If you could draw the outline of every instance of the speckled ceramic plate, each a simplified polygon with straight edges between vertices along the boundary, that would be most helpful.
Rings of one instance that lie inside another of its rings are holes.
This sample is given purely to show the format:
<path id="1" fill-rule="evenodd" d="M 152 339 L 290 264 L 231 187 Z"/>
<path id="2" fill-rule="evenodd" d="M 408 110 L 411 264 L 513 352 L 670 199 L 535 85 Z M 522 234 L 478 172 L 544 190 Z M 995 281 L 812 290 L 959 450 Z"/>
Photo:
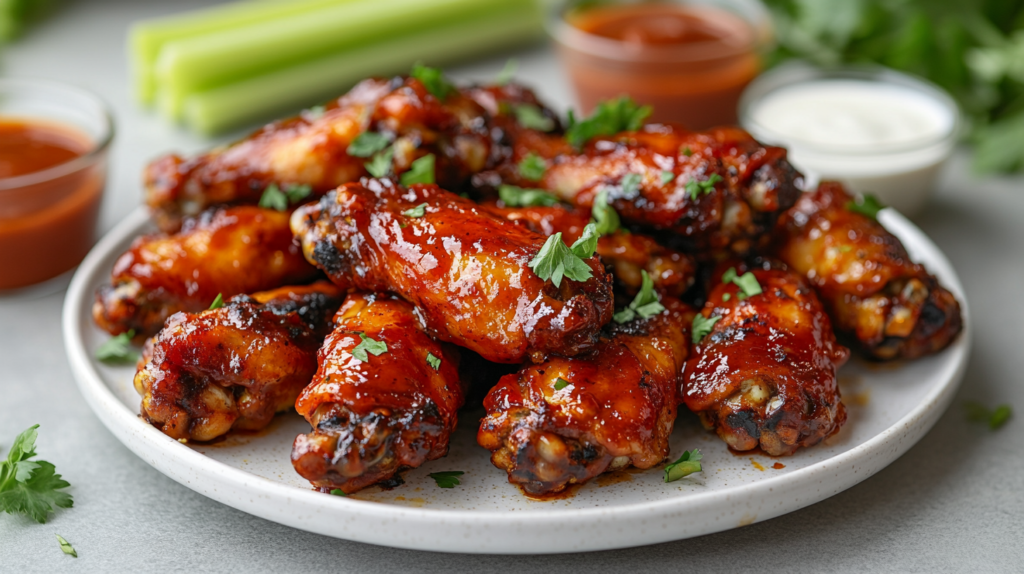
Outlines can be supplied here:
<path id="1" fill-rule="evenodd" d="M 94 349 L 108 337 L 91 323 L 90 312 L 94 289 L 107 278 L 113 262 L 134 237 L 151 229 L 144 211 L 138 210 L 120 224 L 95 247 L 76 273 L 66 297 L 63 319 L 65 346 L 81 391 L 95 413 L 118 439 L 159 471 L 191 489 L 230 506 L 279 523 L 333 537 L 412 549 L 480 553 L 547 553 L 607 549 L 650 544 L 731 529 L 784 514 L 825 499 L 871 476 L 905 452 L 929 430 L 950 402 L 962 376 L 970 343 L 969 329 L 945 352 L 923 360 L 900 364 L 872 365 L 854 359 L 841 370 L 841 386 L 850 419 L 841 432 L 821 445 L 786 458 L 731 454 L 717 437 L 702 430 L 695 416 L 682 413 L 672 440 L 672 457 L 697 446 L 704 454 L 704 472 L 673 483 L 663 483 L 661 468 L 615 473 L 595 479 L 565 498 L 546 501 L 527 500 L 489 461 L 488 453 L 475 444 L 476 425 L 483 411 L 464 412 L 447 457 L 404 474 L 405 484 L 388 491 L 373 486 L 347 498 L 316 493 L 290 466 L 289 455 L 293 438 L 309 426 L 294 413 L 279 416 L 269 428 L 255 435 L 233 436 L 216 445 L 180 444 L 138 418 L 139 398 L 132 387 L 133 368 L 112 368 L 92 360 Z M 965 303 L 960 283 L 946 258 L 918 228 L 890 209 L 880 214 L 884 224 L 903 240 L 913 257 L 927 265 Z M 448 470 L 464 471 L 460 487 L 440 489 L 427 473 Z"/>

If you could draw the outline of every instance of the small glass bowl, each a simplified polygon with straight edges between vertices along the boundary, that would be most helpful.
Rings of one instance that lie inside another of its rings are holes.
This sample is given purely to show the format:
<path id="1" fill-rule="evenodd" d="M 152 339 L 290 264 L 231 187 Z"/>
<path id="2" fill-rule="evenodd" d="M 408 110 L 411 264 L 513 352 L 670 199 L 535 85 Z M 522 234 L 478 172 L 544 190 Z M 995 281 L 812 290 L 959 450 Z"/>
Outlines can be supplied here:
<path id="1" fill-rule="evenodd" d="M 0 79 L 0 120 L 52 126 L 57 131 L 73 134 L 89 142 L 89 147 L 83 155 L 39 171 L 0 179 L 0 294 L 9 295 L 25 291 L 19 289 L 50 280 L 56 281 L 79 264 L 95 241 L 96 224 L 106 178 L 108 149 L 114 134 L 110 110 L 97 96 L 83 89 L 55 82 L 30 79 Z"/>
<path id="2" fill-rule="evenodd" d="M 766 72 L 751 83 L 740 99 L 739 114 L 741 126 L 762 142 L 787 147 L 790 161 L 807 176 L 810 185 L 824 179 L 840 180 L 856 193 L 872 193 L 885 204 L 911 216 L 919 212 L 926 203 L 939 169 L 951 154 L 962 131 L 961 113 L 955 101 L 941 88 L 925 80 L 879 66 L 847 66 L 831 68 L 821 68 L 802 62 L 792 62 Z M 827 143 L 772 129 L 757 120 L 757 109 L 769 96 L 802 83 L 852 81 L 902 89 L 928 100 L 931 108 L 945 116 L 944 125 L 933 134 L 888 144 Z"/>

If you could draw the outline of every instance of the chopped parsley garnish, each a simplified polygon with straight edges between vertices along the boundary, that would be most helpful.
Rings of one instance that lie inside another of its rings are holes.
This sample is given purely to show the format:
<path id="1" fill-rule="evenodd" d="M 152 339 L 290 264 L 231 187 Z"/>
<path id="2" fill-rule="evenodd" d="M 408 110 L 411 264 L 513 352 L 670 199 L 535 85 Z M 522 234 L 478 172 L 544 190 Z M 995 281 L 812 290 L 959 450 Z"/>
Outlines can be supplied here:
<path id="1" fill-rule="evenodd" d="M 660 178 L 662 185 L 666 185 L 672 182 L 675 178 L 675 174 L 671 171 L 666 170 L 661 172 Z"/>
<path id="2" fill-rule="evenodd" d="M 431 473 L 427 476 L 434 479 L 438 487 L 443 488 L 452 488 L 457 485 L 461 484 L 458 478 L 465 473 L 462 471 L 443 471 L 441 472 Z"/>
<path id="3" fill-rule="evenodd" d="M 500 71 L 495 80 L 495 85 L 504 86 L 513 80 L 519 68 L 518 60 L 514 58 L 509 58 L 506 62 L 502 70 Z"/>
<path id="4" fill-rule="evenodd" d="M 425 216 L 425 208 L 429 205 L 426 203 L 423 203 L 402 212 L 402 215 L 413 218 L 419 218 Z"/>
<path id="5" fill-rule="evenodd" d="M 351 156 L 358 157 L 369 157 L 387 148 L 390 144 L 390 139 L 383 133 L 366 131 L 360 134 L 350 143 L 346 149 L 346 153 Z"/>
<path id="6" fill-rule="evenodd" d="M 596 230 L 599 235 L 604 235 L 615 232 L 619 229 L 621 224 L 620 219 L 616 211 L 609 203 L 608 192 L 606 189 L 602 189 L 595 197 L 592 207 L 592 215 L 593 221 L 596 225 Z"/>
<path id="7" fill-rule="evenodd" d="M 548 132 L 555 128 L 555 123 L 553 119 L 546 116 L 540 108 L 531 104 L 517 104 L 512 106 L 512 110 L 516 118 L 517 123 L 524 128 L 538 130 L 544 132 Z"/>
<path id="8" fill-rule="evenodd" d="M 346 497 L 347 495 L 343 490 L 339 489 L 332 489 L 330 492 L 331 495 Z"/>
<path id="9" fill-rule="evenodd" d="M 377 178 L 381 178 L 387 176 L 392 170 L 393 148 L 389 147 L 388 148 L 373 155 L 370 161 L 365 163 L 364 166 L 371 175 Z"/>
<path id="10" fill-rule="evenodd" d="M 211 310 L 218 309 L 224 306 L 224 302 L 223 298 L 222 293 L 218 293 L 212 302 L 208 309 Z"/>
<path id="11" fill-rule="evenodd" d="M 542 179 L 547 167 L 546 163 L 543 158 L 536 154 L 531 152 L 519 162 L 517 167 L 520 175 L 526 179 L 533 181 L 539 181 Z"/>
<path id="12" fill-rule="evenodd" d="M 711 193 L 714 189 L 714 184 L 722 180 L 721 176 L 718 174 L 713 174 L 705 180 L 701 181 L 694 179 L 689 180 L 685 185 L 685 190 L 692 200 L 696 201 L 699 195 L 703 194 L 706 195 Z"/>
<path id="13" fill-rule="evenodd" d="M 706 319 L 702 314 L 699 313 L 694 316 L 692 323 L 692 342 L 695 344 L 699 344 L 703 338 L 711 332 L 713 327 L 721 318 L 721 316 L 714 316 Z"/>
<path id="14" fill-rule="evenodd" d="M 1012 407 L 1008 404 L 1002 404 L 991 410 L 978 402 L 970 401 L 964 403 L 964 407 L 967 413 L 968 420 L 975 422 L 986 423 L 992 431 L 997 430 L 1003 426 L 1012 416 Z"/>
<path id="15" fill-rule="evenodd" d="M 401 175 L 401 184 L 404 186 L 409 186 L 413 184 L 431 184 L 435 182 L 435 156 L 431 153 L 413 161 L 410 166 L 410 169 Z"/>
<path id="16" fill-rule="evenodd" d="M 764 293 L 761 286 L 752 272 L 748 271 L 742 275 L 737 275 L 735 267 L 730 267 L 722 276 L 722 283 L 732 283 L 736 285 L 740 288 L 741 294 L 740 298 L 743 299 Z"/>
<path id="17" fill-rule="evenodd" d="M 521 207 L 554 206 L 559 204 L 558 198 L 543 190 L 537 189 L 527 189 L 509 185 L 503 184 L 499 186 L 499 197 L 506 207 Z"/>
<path id="18" fill-rule="evenodd" d="M 426 358 L 426 362 L 436 371 L 438 370 L 441 364 L 441 359 L 433 354 L 428 352 L 428 354 Z"/>
<path id="19" fill-rule="evenodd" d="M 726 293 L 722 295 L 722 301 L 724 302 L 728 302 L 730 299 L 731 301 L 731 295 L 730 293 Z"/>
<path id="20" fill-rule="evenodd" d="M 375 356 L 379 356 L 387 352 L 387 346 L 385 342 L 381 341 L 377 341 L 360 332 L 356 334 L 360 337 L 361 341 L 356 347 L 352 349 L 351 354 L 353 357 L 363 362 L 368 362 L 368 353 Z"/>
<path id="21" fill-rule="evenodd" d="M 563 241 L 561 231 L 549 237 L 539 252 L 528 265 L 538 277 L 545 281 L 550 279 L 556 287 L 560 286 L 561 280 L 563 276 L 575 281 L 586 281 L 592 277 L 591 267 L 583 260 L 593 256 L 597 241 L 596 224 L 590 223 L 584 229 L 584 233 L 571 247 L 567 247 Z"/>
<path id="22" fill-rule="evenodd" d="M 690 147 L 687 146 L 682 149 L 682 154 L 687 157 L 691 157 L 693 154 L 693 152 Z"/>
<path id="23" fill-rule="evenodd" d="M 657 294 L 653 288 L 653 281 L 646 271 L 642 269 L 642 286 L 632 302 L 625 308 L 613 315 L 613 320 L 621 324 L 631 321 L 638 316 L 645 320 L 650 318 L 665 311 L 665 307 L 660 302 Z"/>
<path id="24" fill-rule="evenodd" d="M 71 486 L 56 473 L 54 465 L 43 460 L 29 461 L 36 455 L 35 446 L 38 424 L 19 434 L 12 444 L 5 460 L 0 461 L 0 510 L 10 514 L 20 513 L 27 515 L 40 523 L 45 523 L 49 513 L 54 511 L 53 507 L 66 508 L 72 507 L 73 501 L 70 495 L 60 490 Z"/>
<path id="25" fill-rule="evenodd" d="M 55 535 L 59 543 L 61 551 L 65 554 L 77 558 L 77 552 L 73 547 L 68 541 L 58 534 Z"/>
<path id="26" fill-rule="evenodd" d="M 557 391 L 561 390 L 570 385 L 571 383 L 564 379 L 559 377 L 556 381 L 553 388 Z"/>
<path id="27" fill-rule="evenodd" d="M 877 214 L 886 207 L 872 194 L 860 194 L 852 200 L 846 203 L 845 208 L 846 210 L 860 214 L 877 221 Z"/>
<path id="28" fill-rule="evenodd" d="M 139 355 L 130 347 L 131 341 L 135 334 L 134 328 L 130 330 L 109 339 L 97 348 L 95 355 L 96 359 L 102 362 L 109 363 L 130 363 L 135 361 Z"/>
<path id="29" fill-rule="evenodd" d="M 644 121 L 652 112 L 651 105 L 639 106 L 630 98 L 626 96 L 621 96 L 617 98 L 600 102 L 591 116 L 586 119 L 577 121 L 570 111 L 569 118 L 569 124 L 565 137 L 570 144 L 577 148 L 581 147 L 594 137 L 614 134 L 624 131 L 634 131 L 642 127 Z"/>
<path id="30" fill-rule="evenodd" d="M 684 451 L 680 458 L 666 466 L 664 470 L 664 481 L 667 483 L 675 481 L 697 472 L 702 472 L 702 466 L 700 462 L 703 457 L 698 448 L 691 451 Z"/>
<path id="31" fill-rule="evenodd" d="M 421 82 L 428 91 L 439 100 L 444 101 L 456 88 L 445 78 L 443 73 L 440 69 L 426 66 L 418 63 L 412 67 L 410 75 Z"/>
<path id="32" fill-rule="evenodd" d="M 284 211 L 288 209 L 289 204 L 294 204 L 311 194 L 312 190 L 311 186 L 304 184 L 294 184 L 286 186 L 283 192 L 276 184 L 272 183 L 266 187 L 258 203 L 259 207 L 280 211 Z"/>
<path id="33" fill-rule="evenodd" d="M 637 173 L 629 173 L 622 177 L 620 184 L 622 195 L 625 198 L 632 198 L 636 196 L 638 192 L 642 178 L 641 174 Z"/>

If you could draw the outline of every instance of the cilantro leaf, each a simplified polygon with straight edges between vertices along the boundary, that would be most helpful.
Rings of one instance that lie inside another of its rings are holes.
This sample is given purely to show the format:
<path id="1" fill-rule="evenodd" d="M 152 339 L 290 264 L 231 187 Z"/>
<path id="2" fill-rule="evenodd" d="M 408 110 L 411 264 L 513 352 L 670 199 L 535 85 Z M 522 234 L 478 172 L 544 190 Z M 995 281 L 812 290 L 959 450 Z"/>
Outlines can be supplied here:
<path id="1" fill-rule="evenodd" d="M 671 171 L 661 171 L 660 178 L 661 182 L 664 186 L 672 182 L 675 178 L 675 174 Z"/>
<path id="2" fill-rule="evenodd" d="M 556 197 L 545 191 L 540 189 L 526 189 L 510 185 L 503 184 L 499 186 L 499 199 L 508 207 L 520 207 L 553 206 L 558 205 L 559 201 Z"/>
<path id="3" fill-rule="evenodd" d="M 454 488 L 454 486 L 461 484 L 458 477 L 465 473 L 462 471 L 443 471 L 428 474 L 430 478 L 434 479 L 438 487 L 443 488 Z"/>
<path id="4" fill-rule="evenodd" d="M 349 353 L 355 358 L 363 362 L 368 362 L 368 353 L 375 356 L 379 356 L 387 352 L 387 346 L 385 342 L 381 341 L 377 341 L 365 335 L 365 333 L 360 332 L 356 333 L 362 341 Z"/>
<path id="5" fill-rule="evenodd" d="M 699 313 L 694 316 L 692 323 L 692 342 L 695 344 L 699 344 L 705 336 L 711 332 L 713 327 L 721 318 L 721 316 L 714 316 L 706 319 L 702 314 Z"/>
<path id="6" fill-rule="evenodd" d="M 209 310 L 219 309 L 225 305 L 223 300 L 222 293 L 218 293 L 214 300 L 212 302 L 208 309 Z"/>
<path id="7" fill-rule="evenodd" d="M 530 261 L 528 265 L 538 277 L 545 281 L 550 279 L 556 287 L 560 286 L 561 280 L 563 276 L 575 281 L 586 281 L 592 277 L 592 269 L 562 241 L 562 233 L 560 232 L 549 237 L 535 257 Z M 578 240 L 573 247 L 579 245 Z"/>
<path id="8" fill-rule="evenodd" d="M 412 218 L 419 218 L 425 216 L 425 208 L 429 205 L 426 203 L 423 203 L 402 212 L 402 215 Z"/>
<path id="9" fill-rule="evenodd" d="M 531 152 L 518 163 L 517 168 L 520 175 L 526 179 L 533 181 L 540 181 L 543 177 L 547 167 L 545 160 L 538 155 Z"/>
<path id="10" fill-rule="evenodd" d="M 386 176 L 392 171 L 392 162 L 394 153 L 393 148 L 389 147 L 388 148 L 373 155 L 369 162 L 364 163 L 364 166 L 371 175 L 376 178 L 381 178 Z"/>
<path id="11" fill-rule="evenodd" d="M 519 67 L 518 60 L 514 58 L 509 58 L 506 62 L 502 70 L 500 71 L 495 80 L 495 84 L 501 86 L 507 85 L 509 83 L 514 79 Z"/>
<path id="12" fill-rule="evenodd" d="M 595 197 L 592 207 L 592 219 L 596 224 L 596 230 L 600 236 L 612 233 L 618 230 L 621 224 L 620 219 L 616 211 L 609 203 L 609 194 L 606 189 L 602 189 Z"/>
<path id="13" fill-rule="evenodd" d="M 646 320 L 665 311 L 665 307 L 660 302 L 657 294 L 653 288 L 653 281 L 647 271 L 641 270 L 642 284 L 641 288 L 633 300 L 627 307 L 613 315 L 613 320 L 621 324 L 631 321 L 638 316 L 643 319 Z"/>
<path id="14" fill-rule="evenodd" d="M 429 352 L 426 358 L 426 362 L 436 371 L 439 370 L 442 360 L 438 357 Z"/>
<path id="15" fill-rule="evenodd" d="M 536 105 L 523 103 L 513 105 L 512 110 L 516 118 L 517 123 L 521 126 L 528 129 L 533 129 L 544 132 L 550 132 L 555 126 L 555 121 L 551 118 L 546 116 L 540 108 Z"/>
<path id="16" fill-rule="evenodd" d="M 61 551 L 65 554 L 77 558 L 78 556 L 76 551 L 73 547 L 68 541 L 58 534 L 55 535 L 59 543 Z"/>
<path id="17" fill-rule="evenodd" d="M 343 497 L 347 497 L 347 495 L 343 490 L 339 489 L 333 489 L 329 491 L 331 495 L 339 496 Z"/>
<path id="18" fill-rule="evenodd" d="M 877 214 L 886 207 L 873 195 L 869 194 L 860 194 L 852 200 L 846 203 L 845 208 L 848 211 L 860 214 L 877 221 Z"/>
<path id="19" fill-rule="evenodd" d="M 283 192 L 275 183 L 271 183 L 265 189 L 258 203 L 259 207 L 281 211 L 287 210 L 290 203 L 295 203 L 304 198 L 312 193 L 312 187 L 304 184 L 298 185 L 288 185 Z"/>
<path id="20" fill-rule="evenodd" d="M 571 383 L 564 379 L 560 377 L 557 378 L 553 388 L 557 391 L 561 390 L 570 385 Z"/>
<path id="21" fill-rule="evenodd" d="M 675 481 L 697 472 L 702 472 L 702 466 L 700 462 L 703 457 L 698 448 L 691 451 L 684 451 L 680 458 L 666 466 L 664 470 L 664 481 L 667 483 Z"/>
<path id="22" fill-rule="evenodd" d="M 131 341 L 135 334 L 135 330 L 131 329 L 129 331 L 120 334 L 106 341 L 96 349 L 95 354 L 96 359 L 102 362 L 114 364 L 121 363 L 131 363 L 137 360 L 138 355 L 131 347 Z"/>
<path id="23" fill-rule="evenodd" d="M 705 180 L 701 181 L 694 179 L 687 181 L 684 188 L 686 193 L 690 196 L 691 200 L 696 201 L 699 195 L 702 194 L 707 195 L 714 191 L 714 184 L 722 180 L 721 176 L 717 173 L 712 175 Z"/>
<path id="24" fill-rule="evenodd" d="M 634 131 L 642 127 L 644 121 L 652 112 L 651 106 L 638 106 L 629 96 L 621 96 L 614 99 L 600 102 L 591 116 L 584 120 L 576 121 L 574 116 L 570 113 L 569 120 L 569 127 L 566 133 L 566 139 L 573 147 L 580 148 L 590 140 L 595 137 L 603 135 L 611 135 L 624 131 Z"/>
<path id="25" fill-rule="evenodd" d="M 0 510 L 10 514 L 19 513 L 26 514 L 40 523 L 45 523 L 49 513 L 54 511 L 53 507 L 69 508 L 73 505 L 72 496 L 59 490 L 71 486 L 56 473 L 54 465 L 45 461 L 28 461 L 35 456 L 35 442 L 39 425 L 34 425 L 22 433 L 15 439 L 5 460 L 0 463 Z"/>
<path id="26" fill-rule="evenodd" d="M 350 143 L 346 149 L 346 153 L 351 156 L 358 157 L 369 157 L 385 149 L 390 145 L 390 141 L 387 135 L 377 132 L 372 132 L 368 131 L 360 134 Z"/>
<path id="27" fill-rule="evenodd" d="M 412 161 L 409 170 L 402 174 L 400 179 L 403 186 L 408 186 L 419 183 L 422 184 L 433 184 L 435 181 L 435 155 L 429 154 Z"/>
<path id="28" fill-rule="evenodd" d="M 632 198 L 636 196 L 639 190 L 640 184 L 642 181 L 642 176 L 638 173 L 629 173 L 622 177 L 620 182 L 622 197 L 627 198 Z"/>
<path id="29" fill-rule="evenodd" d="M 585 259 L 593 256 L 596 250 L 597 243 L 600 236 L 597 232 L 597 226 L 593 223 L 588 223 L 584 228 L 583 232 L 580 237 L 571 247 L 572 253 L 581 259 Z"/>
<path id="30" fill-rule="evenodd" d="M 440 69 L 426 66 L 420 63 L 416 63 L 413 67 L 410 74 L 414 78 L 419 80 L 430 93 L 439 100 L 444 101 L 451 93 L 455 91 L 455 87 L 449 83 Z"/>
<path id="31" fill-rule="evenodd" d="M 980 403 L 973 401 L 964 402 L 964 407 L 969 421 L 988 424 L 990 430 L 997 430 L 1003 426 L 1012 416 L 1012 407 L 1008 404 L 1002 404 L 993 409 L 989 409 Z"/>

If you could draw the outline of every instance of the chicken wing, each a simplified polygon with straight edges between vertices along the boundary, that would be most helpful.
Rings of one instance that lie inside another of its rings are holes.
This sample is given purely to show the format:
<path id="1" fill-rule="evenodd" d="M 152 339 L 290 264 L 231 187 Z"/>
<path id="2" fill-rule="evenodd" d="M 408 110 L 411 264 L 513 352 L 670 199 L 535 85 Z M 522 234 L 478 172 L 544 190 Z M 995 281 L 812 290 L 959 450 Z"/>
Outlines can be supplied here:
<path id="1" fill-rule="evenodd" d="M 293 214 L 292 227 L 308 260 L 323 269 L 338 286 L 368 291 L 392 291 L 416 306 L 431 336 L 471 349 L 492 362 L 516 363 L 528 358 L 541 361 L 548 353 L 573 355 L 593 347 L 601 326 L 610 320 L 614 307 L 611 280 L 596 257 L 583 260 L 592 275 L 586 282 L 564 278 L 558 286 L 537 276 L 528 265 L 545 243 L 544 237 L 489 213 L 472 202 L 432 185 L 397 186 L 387 179 L 343 185 L 317 203 L 304 206 Z"/>
<path id="2" fill-rule="evenodd" d="M 316 370 L 316 353 L 330 329 L 331 318 L 342 302 L 341 292 L 329 282 L 323 281 L 305 287 L 286 287 L 267 292 L 233 297 L 222 307 L 196 313 L 177 313 L 171 316 L 159 334 L 147 341 L 134 381 L 135 388 L 142 397 L 141 412 L 142 417 L 172 438 L 205 441 L 213 440 L 233 429 L 257 430 L 267 425 L 276 413 L 292 408 L 299 393 L 311 380 Z"/>
<path id="3" fill-rule="evenodd" d="M 901 242 L 873 219 L 846 208 L 852 199 L 838 182 L 823 182 L 815 192 L 806 194 L 779 222 L 777 255 L 794 270 L 807 278 L 820 294 L 838 328 L 853 335 L 866 352 L 878 359 L 915 358 L 936 352 L 946 347 L 963 328 L 960 307 L 955 297 L 920 265 L 913 262 Z"/>
<path id="4" fill-rule="evenodd" d="M 570 358 L 554 357 L 541 364 L 525 366 L 517 373 L 505 376 L 485 399 L 487 415 L 481 422 L 477 438 L 479 444 L 492 452 L 492 464 L 508 472 L 508 480 L 532 496 L 558 492 L 571 484 L 584 482 L 604 472 L 628 467 L 649 468 L 663 461 L 669 453 L 668 439 L 674 424 L 682 371 L 688 353 L 690 325 L 696 310 L 669 297 L 661 298 L 667 310 L 647 320 L 638 319 L 623 325 L 612 324 L 592 353 Z"/>
<path id="5" fill-rule="evenodd" d="M 150 336 L 159 331 L 167 317 L 178 311 L 196 312 L 208 308 L 218 293 L 225 297 L 311 281 L 317 274 L 317 270 L 305 261 L 299 248 L 293 243 L 288 214 L 254 207 L 244 206 L 206 211 L 199 218 L 189 219 L 179 233 L 171 235 L 156 235 L 141 237 L 115 263 L 109 284 L 98 288 L 93 309 L 94 320 L 100 327 L 114 335 L 133 330 L 138 337 Z"/>
<path id="6" fill-rule="evenodd" d="M 681 394 L 686 406 L 699 415 L 706 428 L 715 430 L 734 451 L 745 451 L 759 447 L 770 455 L 790 455 L 799 448 L 812 446 L 839 430 L 846 418 L 837 383 L 837 368 L 847 360 L 849 352 L 835 341 L 830 321 L 812 289 L 801 277 L 778 263 L 762 261 L 750 266 L 740 265 L 731 268 L 739 280 L 720 282 L 713 288 L 694 328 L 699 339 L 687 364 Z M 717 274 L 720 279 L 724 270 L 719 268 Z"/>
<path id="7" fill-rule="evenodd" d="M 312 383 L 301 393 L 295 408 L 312 425 L 313 431 L 296 437 L 292 452 L 292 462 L 298 473 L 323 490 L 339 489 L 350 493 L 377 482 L 391 478 L 402 469 L 416 467 L 447 454 L 449 438 L 456 425 L 458 408 L 463 405 L 465 390 L 459 376 L 459 352 L 452 346 L 440 343 L 425 333 L 424 328 L 412 305 L 393 296 L 382 294 L 353 294 L 348 297 L 335 318 L 336 328 L 328 337 L 318 356 L 319 367 Z"/>

